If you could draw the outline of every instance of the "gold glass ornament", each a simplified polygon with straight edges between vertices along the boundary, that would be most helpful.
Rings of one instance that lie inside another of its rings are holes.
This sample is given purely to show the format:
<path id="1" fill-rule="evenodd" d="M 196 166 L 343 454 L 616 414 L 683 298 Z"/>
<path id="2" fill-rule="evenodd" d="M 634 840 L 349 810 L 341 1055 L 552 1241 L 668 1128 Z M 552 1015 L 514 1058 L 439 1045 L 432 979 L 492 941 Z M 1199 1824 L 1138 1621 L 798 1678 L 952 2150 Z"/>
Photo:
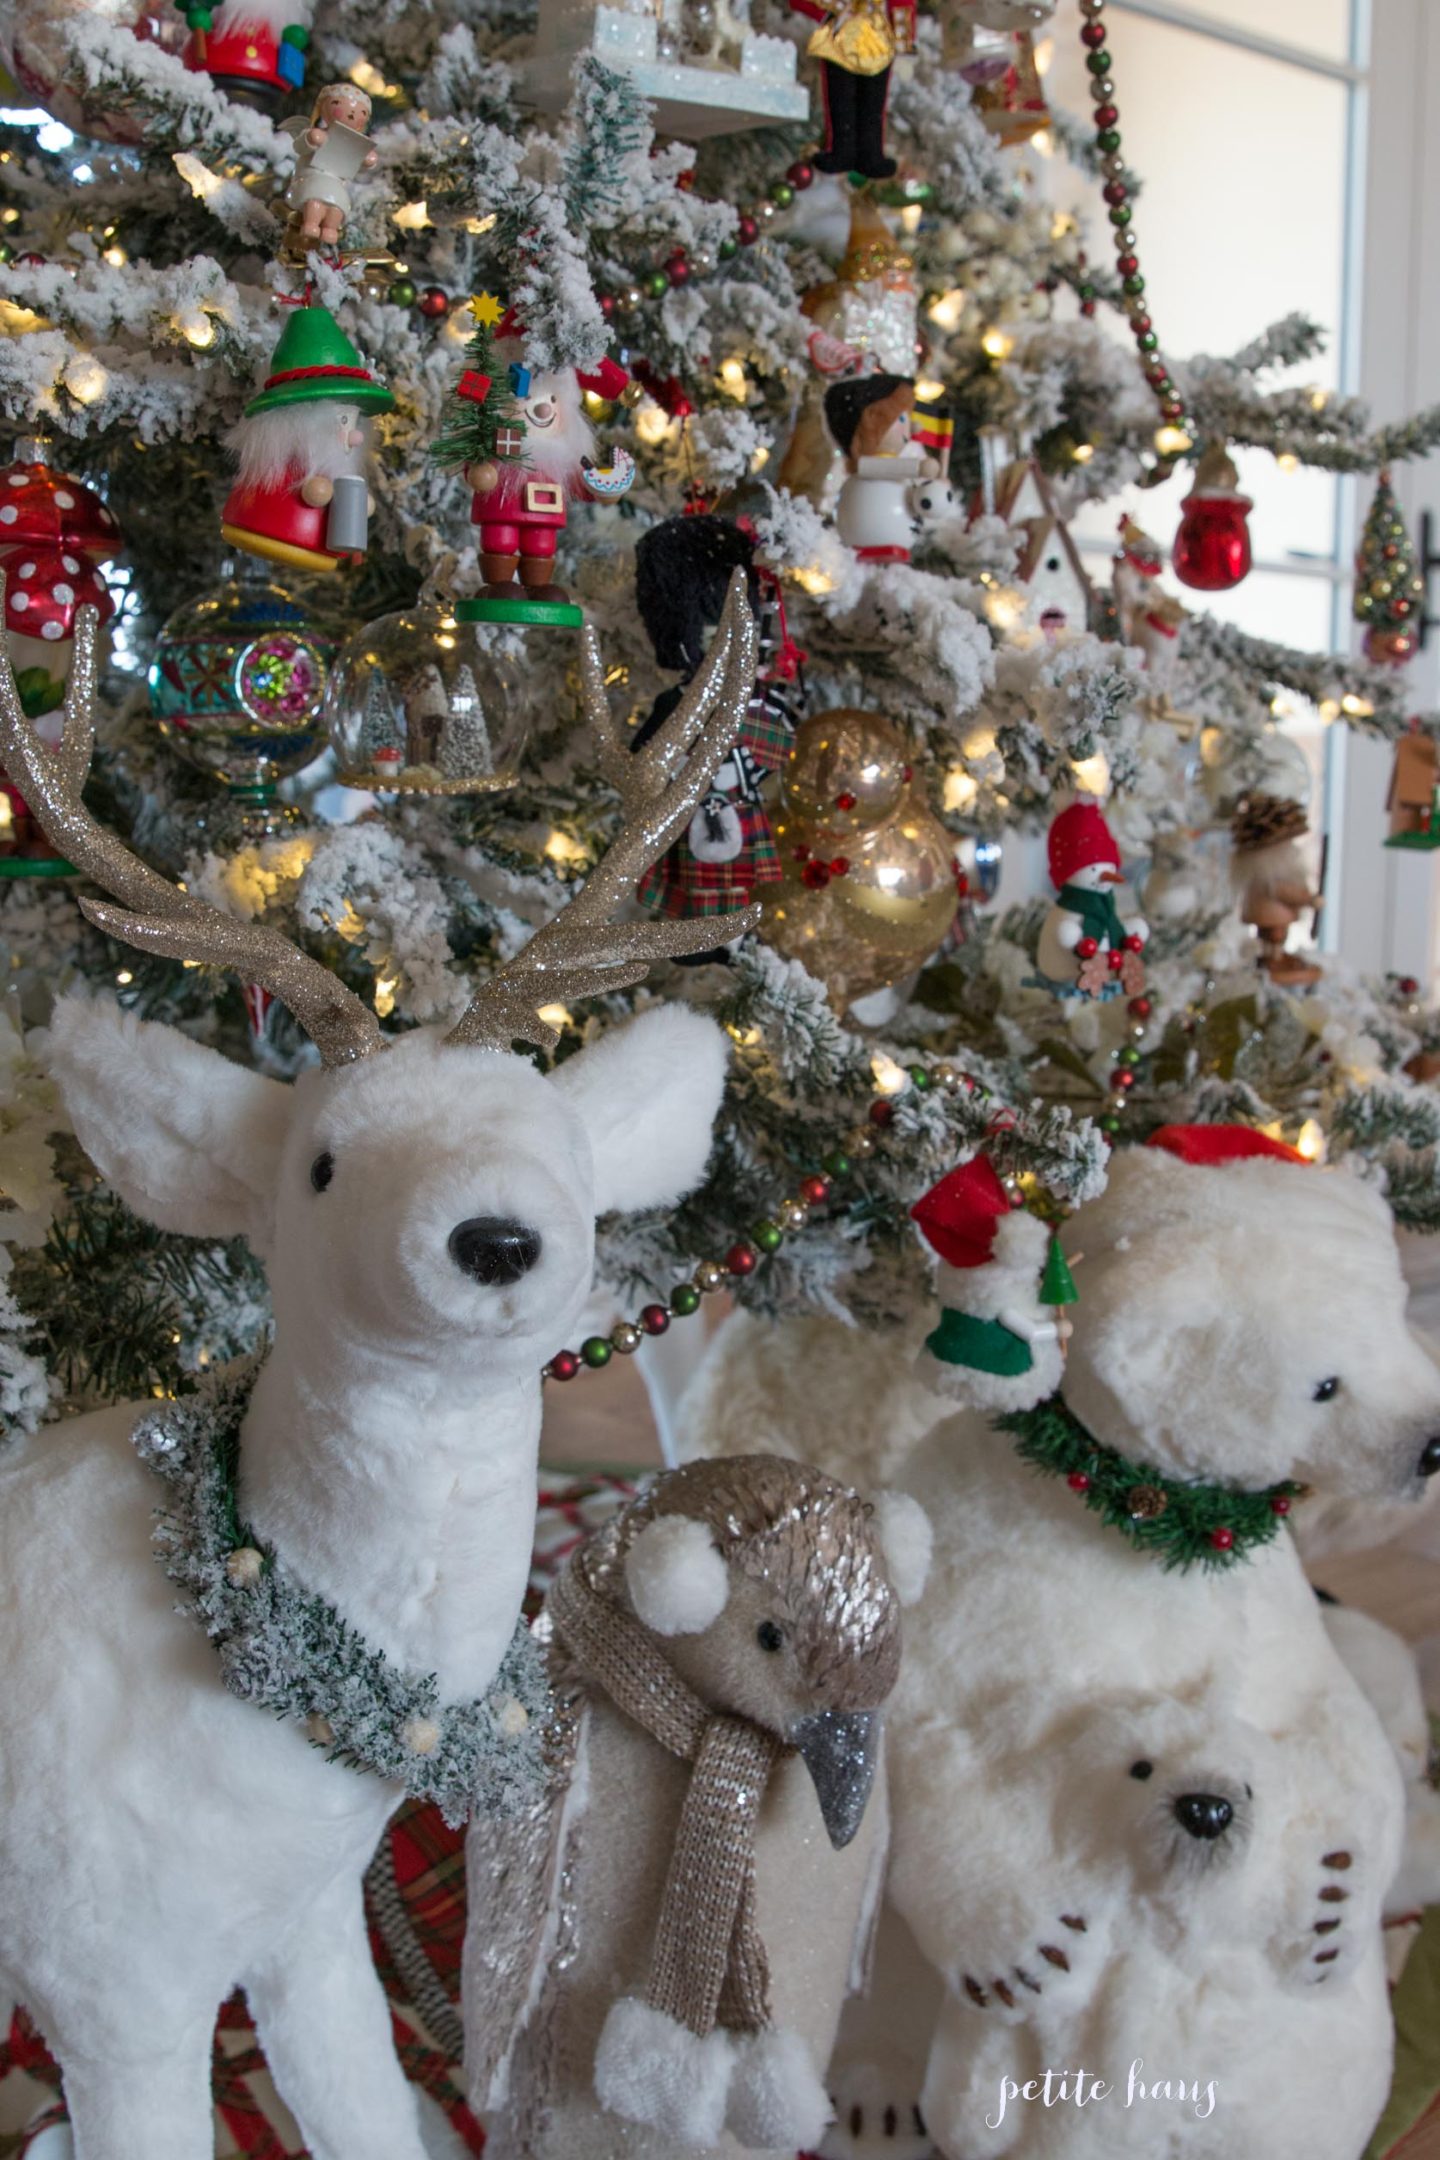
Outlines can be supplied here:
<path id="1" fill-rule="evenodd" d="M 774 824 L 783 872 L 781 885 L 767 889 L 759 934 L 786 958 L 798 958 L 826 987 L 837 1011 L 913 971 L 941 944 L 955 917 L 957 900 L 952 839 L 914 787 L 903 740 L 884 717 L 850 707 L 810 715 L 797 730 L 795 749 L 782 780 L 782 808 Z"/>

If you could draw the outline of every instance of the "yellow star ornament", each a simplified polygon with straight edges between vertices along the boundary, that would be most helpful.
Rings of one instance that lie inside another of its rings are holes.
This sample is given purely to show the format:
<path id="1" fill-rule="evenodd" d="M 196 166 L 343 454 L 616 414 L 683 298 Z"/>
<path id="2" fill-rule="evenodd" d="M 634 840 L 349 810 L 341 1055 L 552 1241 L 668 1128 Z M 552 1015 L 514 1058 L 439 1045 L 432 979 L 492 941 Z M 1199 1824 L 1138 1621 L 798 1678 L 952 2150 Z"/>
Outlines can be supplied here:
<path id="1" fill-rule="evenodd" d="M 470 311 L 476 321 L 488 327 L 493 327 L 501 318 L 505 312 L 503 303 L 488 292 L 483 292 L 471 298 Z"/>

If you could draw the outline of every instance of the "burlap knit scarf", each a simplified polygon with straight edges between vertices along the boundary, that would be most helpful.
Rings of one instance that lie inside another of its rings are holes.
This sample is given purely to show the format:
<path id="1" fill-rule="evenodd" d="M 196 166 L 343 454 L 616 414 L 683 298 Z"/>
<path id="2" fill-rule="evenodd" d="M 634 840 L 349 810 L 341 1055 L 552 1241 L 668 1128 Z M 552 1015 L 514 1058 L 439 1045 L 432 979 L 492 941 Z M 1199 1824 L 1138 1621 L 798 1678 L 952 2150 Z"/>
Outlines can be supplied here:
<path id="1" fill-rule="evenodd" d="M 769 1776 L 784 1743 L 747 1720 L 711 1712 L 675 1674 L 652 1639 L 630 1614 L 594 1590 L 572 1559 L 552 1588 L 546 1603 L 557 1641 L 575 1668 L 669 1752 L 694 1764 L 672 1852 L 655 1937 L 645 2001 L 703 2038 L 718 2025 L 745 2034 L 770 2025 L 768 1964 L 756 1921 L 753 1847 L 756 1822 Z"/>

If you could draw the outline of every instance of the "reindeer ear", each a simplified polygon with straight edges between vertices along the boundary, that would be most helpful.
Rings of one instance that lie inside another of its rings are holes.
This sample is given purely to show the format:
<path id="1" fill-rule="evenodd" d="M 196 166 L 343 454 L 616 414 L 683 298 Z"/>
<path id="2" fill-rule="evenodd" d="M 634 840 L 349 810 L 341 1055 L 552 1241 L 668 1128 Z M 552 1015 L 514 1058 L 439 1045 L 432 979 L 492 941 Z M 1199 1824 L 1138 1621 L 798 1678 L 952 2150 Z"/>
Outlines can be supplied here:
<path id="1" fill-rule="evenodd" d="M 728 1047 L 723 1031 L 712 1021 L 684 1006 L 661 1006 L 607 1032 L 552 1074 L 552 1084 L 568 1097 L 587 1128 L 595 1161 L 595 1214 L 659 1206 L 674 1201 L 700 1181 L 710 1151 L 711 1128 L 721 1100 Z"/>
<path id="2" fill-rule="evenodd" d="M 916 1604 L 923 1593 L 933 1553 L 933 1530 L 926 1512 L 916 1500 L 906 1493 L 888 1490 L 879 1494 L 874 1505 L 875 1525 L 892 1587 L 902 1607 Z"/>
<path id="3" fill-rule="evenodd" d="M 243 1235 L 262 1243 L 268 1226 L 290 1103 L 286 1086 L 244 1069 L 165 1024 L 141 1022 L 108 1001 L 69 996 L 54 1008 L 46 1057 L 80 1142 L 104 1178 L 143 1219 L 165 1230 L 205 1237 Z"/>
<path id="4" fill-rule="evenodd" d="M 628 1549 L 625 1563 L 627 1587 L 637 1618 L 654 1633 L 664 1636 L 699 1634 L 709 1627 L 724 1609 L 728 1594 L 728 1569 L 707 1524 L 689 1516 L 657 1516 L 640 1531 Z"/>

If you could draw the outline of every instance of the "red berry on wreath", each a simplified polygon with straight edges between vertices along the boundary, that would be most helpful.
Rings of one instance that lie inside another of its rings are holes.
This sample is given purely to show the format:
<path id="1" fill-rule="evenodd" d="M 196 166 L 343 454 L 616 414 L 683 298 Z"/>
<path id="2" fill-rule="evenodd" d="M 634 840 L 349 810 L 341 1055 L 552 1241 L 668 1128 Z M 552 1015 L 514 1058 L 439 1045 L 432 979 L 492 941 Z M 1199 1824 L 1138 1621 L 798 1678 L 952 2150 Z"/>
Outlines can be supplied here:
<path id="1" fill-rule="evenodd" d="M 1292 1505 L 1291 1496 L 1284 1494 L 1278 1494 L 1272 1497 L 1270 1504 L 1272 1512 L 1278 1516 L 1285 1516 L 1290 1513 Z"/>
<path id="2" fill-rule="evenodd" d="M 1225 1525 L 1210 1531 L 1208 1541 L 1213 1548 L 1219 1551 L 1230 1551 L 1234 1544 L 1234 1531 Z"/>
<path id="3" fill-rule="evenodd" d="M 1107 956 L 1108 966 L 1112 972 L 1119 973 L 1124 966 L 1125 954 L 1123 949 L 1118 951 L 1111 949 Z"/>
<path id="4" fill-rule="evenodd" d="M 1084 1492 L 1090 1488 L 1091 1480 L 1084 1472 L 1071 1472 L 1067 1478 L 1067 1482 L 1071 1489 L 1077 1492 Z"/>
<path id="5" fill-rule="evenodd" d="M 1123 941 L 1123 948 L 1125 952 L 1138 953 L 1143 950 L 1144 940 L 1137 934 L 1127 934 Z"/>

